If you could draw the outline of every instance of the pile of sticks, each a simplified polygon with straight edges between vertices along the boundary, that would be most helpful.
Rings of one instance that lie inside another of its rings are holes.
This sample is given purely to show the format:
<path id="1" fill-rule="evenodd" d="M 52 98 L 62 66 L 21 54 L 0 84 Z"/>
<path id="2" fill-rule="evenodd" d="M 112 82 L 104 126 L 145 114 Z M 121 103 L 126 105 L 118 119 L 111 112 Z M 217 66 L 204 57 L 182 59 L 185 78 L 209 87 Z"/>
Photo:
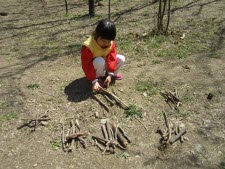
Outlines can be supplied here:
<path id="1" fill-rule="evenodd" d="M 20 120 L 26 120 L 26 122 L 20 126 L 16 128 L 19 129 L 20 129 L 27 126 L 27 127 L 32 128 L 33 128 L 33 131 L 36 131 L 36 128 L 40 125 L 45 125 L 44 121 L 45 122 L 46 122 L 50 120 L 50 117 L 49 119 L 48 115 L 44 115 L 40 117 L 36 116 L 37 117 L 33 119 L 25 118 Z"/>
<path id="2" fill-rule="evenodd" d="M 163 112 L 163 115 L 165 122 L 166 129 L 164 131 L 162 128 L 158 127 L 156 131 L 156 133 L 157 133 L 161 136 L 160 141 L 160 145 L 157 147 L 160 149 L 166 148 L 168 145 L 172 145 L 173 144 L 177 141 L 178 141 L 179 139 L 182 144 L 185 139 L 187 140 L 187 138 L 182 136 L 185 134 L 186 134 L 187 131 L 184 124 L 182 123 L 176 126 L 174 123 L 172 123 L 169 121 L 165 112 Z"/>
<path id="3" fill-rule="evenodd" d="M 67 132 L 67 133 L 65 137 L 65 128 L 64 123 L 62 123 L 61 132 L 61 137 L 62 147 L 63 151 L 68 152 L 72 152 L 74 148 L 78 148 L 78 144 L 80 143 L 83 147 L 83 148 L 87 148 L 87 144 L 85 140 L 85 139 L 88 135 L 88 133 L 82 132 L 80 130 L 80 126 L 78 120 L 71 120 L 70 123 L 70 128 Z M 76 147 L 75 145 L 76 143 Z"/>
<path id="4" fill-rule="evenodd" d="M 109 101 L 110 106 L 112 106 L 116 104 L 120 106 L 122 109 L 127 110 L 129 108 L 127 104 L 126 104 L 114 94 L 101 87 L 99 91 L 104 97 L 107 101 L 108 103 Z M 107 111 L 109 111 L 109 110 L 108 106 L 103 103 L 96 95 L 93 95 L 93 98 L 97 101 L 98 101 L 101 106 Z"/>
<path id="5" fill-rule="evenodd" d="M 96 136 L 92 136 L 95 142 L 95 145 L 102 151 L 102 155 L 103 154 L 107 153 L 112 154 L 116 153 L 116 147 L 122 150 L 126 150 L 129 143 L 131 143 L 131 141 L 127 135 L 121 127 L 112 123 L 110 123 L 107 121 L 104 125 L 103 123 L 101 127 L 104 139 Z M 104 148 L 102 146 L 103 144 Z"/>
<path id="6" fill-rule="evenodd" d="M 162 91 L 160 92 L 161 94 L 164 98 L 166 102 L 172 109 L 179 110 L 178 107 L 182 104 L 179 93 L 178 92 L 176 88 L 175 88 L 174 92 L 168 91 Z"/>

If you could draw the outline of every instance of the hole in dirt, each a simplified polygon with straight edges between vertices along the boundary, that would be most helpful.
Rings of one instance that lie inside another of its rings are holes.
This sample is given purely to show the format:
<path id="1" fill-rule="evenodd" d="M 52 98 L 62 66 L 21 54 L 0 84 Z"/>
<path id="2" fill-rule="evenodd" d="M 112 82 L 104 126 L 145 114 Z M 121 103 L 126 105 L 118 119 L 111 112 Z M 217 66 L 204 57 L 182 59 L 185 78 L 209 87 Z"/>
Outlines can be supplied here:
<path id="1" fill-rule="evenodd" d="M 71 82 L 69 85 L 65 87 L 64 92 L 68 97 L 67 99 L 72 102 L 79 102 L 83 101 L 87 99 L 91 96 L 92 93 L 91 84 L 86 78 L 87 77 L 83 77 L 78 79 L 77 79 Z"/>

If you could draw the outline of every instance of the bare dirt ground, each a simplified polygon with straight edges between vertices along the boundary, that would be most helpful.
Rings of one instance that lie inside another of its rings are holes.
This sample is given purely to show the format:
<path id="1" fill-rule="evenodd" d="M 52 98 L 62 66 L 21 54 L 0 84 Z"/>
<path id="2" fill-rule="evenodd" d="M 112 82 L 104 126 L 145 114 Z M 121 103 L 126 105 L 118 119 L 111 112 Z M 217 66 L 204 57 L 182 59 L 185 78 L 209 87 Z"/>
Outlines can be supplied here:
<path id="1" fill-rule="evenodd" d="M 147 44 L 148 39 L 141 39 L 154 28 L 154 13 L 157 7 L 146 1 L 116 1 L 112 1 L 112 20 L 116 22 L 118 33 L 118 53 L 126 55 L 126 63 L 122 69 L 123 79 L 111 86 L 109 90 L 114 92 L 125 102 L 139 107 L 142 111 L 142 117 L 139 121 L 126 118 L 124 110 L 115 105 L 107 113 L 91 96 L 91 90 L 81 68 L 80 57 L 80 47 L 82 43 L 94 29 L 98 20 L 107 17 L 107 2 L 103 1 L 105 5 L 96 7 L 96 16 L 91 18 L 87 15 L 88 4 L 83 1 L 69 1 L 69 14 L 65 16 L 64 1 L 54 0 L 47 0 L 45 4 L 38 0 L 0 0 L 0 12 L 7 12 L 8 16 L 0 16 L 0 158 L 1 168 L 7 169 L 18 168 L 50 168 L 54 169 L 75 168 L 97 168 L 162 169 L 183 168 L 192 169 L 196 168 L 211 169 L 225 168 L 225 74 L 225 2 L 221 0 L 191 0 L 172 6 L 171 29 L 187 34 L 185 38 L 193 37 L 184 48 L 189 51 L 186 57 L 179 59 L 173 56 L 167 57 L 160 57 L 155 54 L 165 50 L 172 43 L 173 39 L 153 50 Z M 108 119 L 121 125 L 131 138 L 132 142 L 126 151 L 119 151 L 113 155 L 103 155 L 93 144 L 92 140 L 89 140 L 87 149 L 80 147 L 69 153 L 63 152 L 60 146 L 60 125 L 63 121 L 67 123 L 69 118 L 78 118 L 83 131 L 87 131 L 94 135 L 101 135 L 101 119 Z M 162 116 L 163 111 L 167 112 L 170 120 L 184 123 L 188 131 L 186 135 L 190 139 L 182 144 L 178 142 L 163 151 L 158 150 L 156 146 L 159 141 L 159 135 L 155 134 L 156 127 L 164 122 Z M 172 90 L 176 87 L 180 93 L 183 103 L 179 112 L 171 109 L 160 95 L 159 90 L 164 89 Z M 51 118 L 46 126 L 38 126 L 35 132 L 31 132 L 32 128 L 24 127 L 18 131 L 17 127 L 23 124 L 23 118 L 34 118 L 46 114 Z M 153 84 L 157 90 L 156 94 L 148 96 L 145 92 L 140 92 L 137 88 L 138 83 L 144 85 L 145 81 Z M 209 93 L 214 94 L 211 100 L 207 99 Z M 96 112 L 100 113 L 98 119 L 93 116 Z M 154 41 L 155 37 L 151 36 L 150 42 Z"/>

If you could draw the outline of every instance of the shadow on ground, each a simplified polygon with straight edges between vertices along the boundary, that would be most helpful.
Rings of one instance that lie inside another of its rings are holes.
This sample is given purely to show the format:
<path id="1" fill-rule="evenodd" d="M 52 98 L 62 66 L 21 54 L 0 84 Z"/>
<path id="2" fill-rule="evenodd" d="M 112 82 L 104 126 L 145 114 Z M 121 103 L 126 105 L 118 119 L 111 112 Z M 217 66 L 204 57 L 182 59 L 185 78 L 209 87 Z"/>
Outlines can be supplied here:
<path id="1" fill-rule="evenodd" d="M 77 79 L 72 82 L 67 86 L 65 87 L 64 92 L 68 97 L 68 101 L 75 102 L 79 102 L 83 101 L 87 99 L 92 95 L 92 91 L 90 82 L 85 78 L 87 77 L 83 77 L 78 79 Z"/>

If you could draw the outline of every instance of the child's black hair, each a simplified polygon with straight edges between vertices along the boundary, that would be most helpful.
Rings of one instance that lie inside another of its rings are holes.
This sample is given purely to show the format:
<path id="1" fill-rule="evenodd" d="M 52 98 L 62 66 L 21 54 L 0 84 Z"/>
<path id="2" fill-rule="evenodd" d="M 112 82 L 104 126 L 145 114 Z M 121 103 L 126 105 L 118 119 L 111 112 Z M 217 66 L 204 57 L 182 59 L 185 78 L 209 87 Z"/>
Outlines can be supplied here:
<path id="1" fill-rule="evenodd" d="M 100 37 L 103 39 L 110 40 L 114 40 L 116 36 L 116 28 L 115 24 L 112 21 L 105 19 L 101 20 L 100 20 L 97 26 L 95 31 L 95 35 L 97 38 Z"/>

